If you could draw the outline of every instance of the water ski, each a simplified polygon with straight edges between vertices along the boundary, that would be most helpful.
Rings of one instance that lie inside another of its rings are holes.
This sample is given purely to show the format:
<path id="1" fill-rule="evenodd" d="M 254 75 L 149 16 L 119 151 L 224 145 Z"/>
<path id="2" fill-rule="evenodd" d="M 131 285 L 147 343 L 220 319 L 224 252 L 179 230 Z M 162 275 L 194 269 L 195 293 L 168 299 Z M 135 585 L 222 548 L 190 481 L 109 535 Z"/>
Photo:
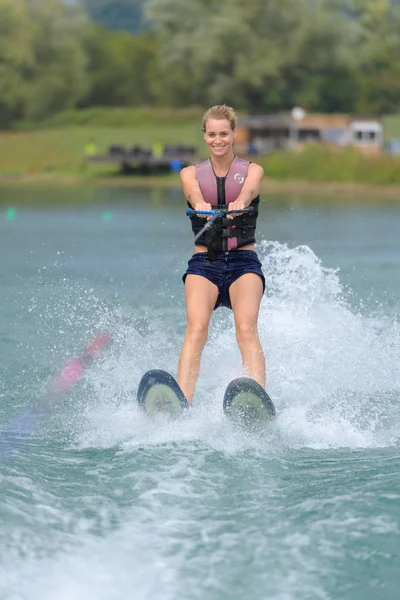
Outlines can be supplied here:
<path id="1" fill-rule="evenodd" d="M 189 407 L 187 400 L 178 384 L 172 375 L 165 371 L 157 369 L 153 369 L 144 374 L 139 384 L 137 398 L 140 407 L 150 416 L 154 416 L 157 414 L 164 414 L 172 418 L 177 418 L 181 415 L 183 411 Z"/>
<path id="2" fill-rule="evenodd" d="M 231 381 L 226 390 L 223 401 L 223 408 L 226 415 L 237 425 L 249 430 L 260 430 L 277 415 L 274 404 L 263 387 L 251 378 L 241 377 Z"/>

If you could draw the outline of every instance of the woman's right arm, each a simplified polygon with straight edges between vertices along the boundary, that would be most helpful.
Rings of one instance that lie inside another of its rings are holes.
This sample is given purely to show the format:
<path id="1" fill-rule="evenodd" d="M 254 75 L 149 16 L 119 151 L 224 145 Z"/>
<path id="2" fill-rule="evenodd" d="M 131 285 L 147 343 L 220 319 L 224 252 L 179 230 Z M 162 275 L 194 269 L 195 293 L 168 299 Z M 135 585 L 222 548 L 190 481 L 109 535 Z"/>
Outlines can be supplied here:
<path id="1" fill-rule="evenodd" d="M 194 210 L 208 211 L 212 209 L 211 204 L 205 202 L 201 192 L 199 184 L 196 175 L 196 166 L 188 166 L 190 167 L 183 168 L 180 173 L 180 177 L 185 197 L 191 205 Z"/>

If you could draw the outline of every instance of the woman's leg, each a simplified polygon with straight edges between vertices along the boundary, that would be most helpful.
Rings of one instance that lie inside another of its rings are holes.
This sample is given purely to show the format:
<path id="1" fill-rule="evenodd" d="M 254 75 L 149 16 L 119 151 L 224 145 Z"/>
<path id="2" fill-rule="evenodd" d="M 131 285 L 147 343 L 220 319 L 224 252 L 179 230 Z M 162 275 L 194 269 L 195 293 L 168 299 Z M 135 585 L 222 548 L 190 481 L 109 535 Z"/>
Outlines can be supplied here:
<path id="1" fill-rule="evenodd" d="M 200 361 L 202 352 L 207 339 L 209 322 L 216 302 L 218 297 L 218 287 L 203 276 L 189 274 L 186 278 L 185 283 L 185 294 L 187 318 L 187 326 L 183 344 L 178 363 L 178 369 L 177 380 L 189 403 L 191 403 L 200 368 Z"/>
<path id="2" fill-rule="evenodd" d="M 241 352 L 244 370 L 247 375 L 255 380 L 265 388 L 266 370 L 264 353 L 259 338 L 257 324 L 260 305 L 263 293 L 263 282 L 259 275 L 252 273 L 246 273 L 233 282 L 229 289 L 230 298 L 235 321 L 237 341 Z"/>

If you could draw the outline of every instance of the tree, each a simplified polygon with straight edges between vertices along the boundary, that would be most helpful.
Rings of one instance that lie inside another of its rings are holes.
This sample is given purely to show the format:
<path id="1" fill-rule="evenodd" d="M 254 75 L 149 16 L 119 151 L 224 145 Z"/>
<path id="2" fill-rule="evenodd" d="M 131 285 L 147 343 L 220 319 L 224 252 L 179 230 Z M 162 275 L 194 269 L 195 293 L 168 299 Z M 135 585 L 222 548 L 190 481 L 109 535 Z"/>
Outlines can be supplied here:
<path id="1" fill-rule="evenodd" d="M 369 0 L 363 4 L 358 4 L 358 19 L 362 26 L 360 37 L 360 59 L 361 65 L 357 75 L 357 81 L 360 91 L 358 105 L 360 112 L 368 112 L 373 114 L 398 112 L 400 108 L 400 66 L 398 58 L 400 54 L 400 8 L 396 7 L 388 0 Z"/>
<path id="2" fill-rule="evenodd" d="M 74 5 L 67 5 L 61 0 L 27 0 L 27 12 L 31 23 L 34 60 L 32 65 L 25 73 L 25 79 L 27 87 L 27 100 L 25 108 L 25 117 L 32 120 L 39 119 L 59 111 L 69 108 L 74 107 L 86 91 L 88 84 L 86 73 L 87 60 L 83 47 L 83 42 L 87 29 L 87 21 L 81 9 Z"/>
<path id="3" fill-rule="evenodd" d="M 335 103 L 334 96 L 328 98 L 325 72 L 331 72 L 341 84 L 344 106 L 346 84 L 350 80 L 352 53 L 342 50 L 348 47 L 345 36 L 351 32 L 346 26 L 343 13 L 328 14 L 326 5 L 319 2 L 317 8 L 308 0 L 249 0 L 245 3 L 241 0 L 190 0 L 148 0 L 147 15 L 160 37 L 160 61 L 168 75 L 164 82 L 164 95 L 176 103 L 205 103 L 228 102 L 255 112 L 288 108 L 299 103 L 304 103 L 313 108 L 319 108 L 324 95 L 326 107 L 332 108 Z"/>
<path id="4" fill-rule="evenodd" d="M 82 106 L 99 105 L 133 105 L 149 104 L 152 99 L 150 75 L 155 63 L 155 41 L 151 35 L 143 34 L 136 36 L 132 36 L 125 32 L 110 32 L 99 26 L 92 26 L 85 42 L 85 49 L 89 61 L 88 68 L 90 89 L 81 103 Z"/>
<path id="5" fill-rule="evenodd" d="M 140 33 L 144 26 L 142 16 L 142 9 L 146 0 L 81 0 L 83 5 L 92 19 L 106 28 L 113 31 L 122 30 L 132 33 Z"/>
<path id="6" fill-rule="evenodd" d="M 23 75 L 26 70 L 32 67 L 34 60 L 32 48 L 32 29 L 26 8 L 26 2 L 22 0 L 0 0 L 0 127 L 8 127 L 12 121 L 22 115 L 26 94 L 26 88 Z"/>
<path id="7" fill-rule="evenodd" d="M 307 24 L 298 33 L 300 38 L 296 60 L 285 69 L 284 77 L 292 96 L 290 101 L 312 110 L 318 110 L 324 112 L 352 112 L 355 108 L 358 97 L 358 90 L 356 82 L 356 75 L 359 64 L 357 53 L 359 38 L 359 27 L 358 23 L 348 18 L 341 0 L 319 0 L 317 9 L 313 9 L 313 17 L 309 19 Z"/>
<path id="8" fill-rule="evenodd" d="M 86 17 L 80 8 L 74 5 L 67 5 L 61 0 L 0 0 L 0 123 L 2 127 L 10 126 L 15 120 L 23 118 L 36 120 L 58 111 L 74 106 L 83 93 L 87 84 L 86 79 L 86 57 L 82 47 L 82 40 L 87 28 Z"/>

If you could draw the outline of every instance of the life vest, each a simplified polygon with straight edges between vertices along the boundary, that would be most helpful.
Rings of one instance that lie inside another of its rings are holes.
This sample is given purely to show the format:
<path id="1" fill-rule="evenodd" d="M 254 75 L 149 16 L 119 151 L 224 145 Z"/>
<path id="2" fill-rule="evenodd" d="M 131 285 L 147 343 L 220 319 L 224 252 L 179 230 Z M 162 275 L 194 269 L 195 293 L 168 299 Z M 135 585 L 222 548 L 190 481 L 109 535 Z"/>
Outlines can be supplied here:
<path id="1" fill-rule="evenodd" d="M 250 204 L 254 212 L 250 215 L 246 213 L 232 219 L 222 218 L 217 218 L 212 227 L 197 239 L 195 244 L 207 246 L 209 260 L 215 260 L 215 252 L 233 250 L 255 242 L 255 232 L 258 213 L 259 195 Z M 218 209 L 226 208 L 228 204 L 236 200 L 243 187 L 248 171 L 249 162 L 235 156 L 227 175 L 223 177 L 217 177 L 214 172 L 210 158 L 196 165 L 196 175 L 204 201 Z M 205 219 L 194 215 L 191 219 L 193 232 L 196 236 L 205 225 Z"/>

